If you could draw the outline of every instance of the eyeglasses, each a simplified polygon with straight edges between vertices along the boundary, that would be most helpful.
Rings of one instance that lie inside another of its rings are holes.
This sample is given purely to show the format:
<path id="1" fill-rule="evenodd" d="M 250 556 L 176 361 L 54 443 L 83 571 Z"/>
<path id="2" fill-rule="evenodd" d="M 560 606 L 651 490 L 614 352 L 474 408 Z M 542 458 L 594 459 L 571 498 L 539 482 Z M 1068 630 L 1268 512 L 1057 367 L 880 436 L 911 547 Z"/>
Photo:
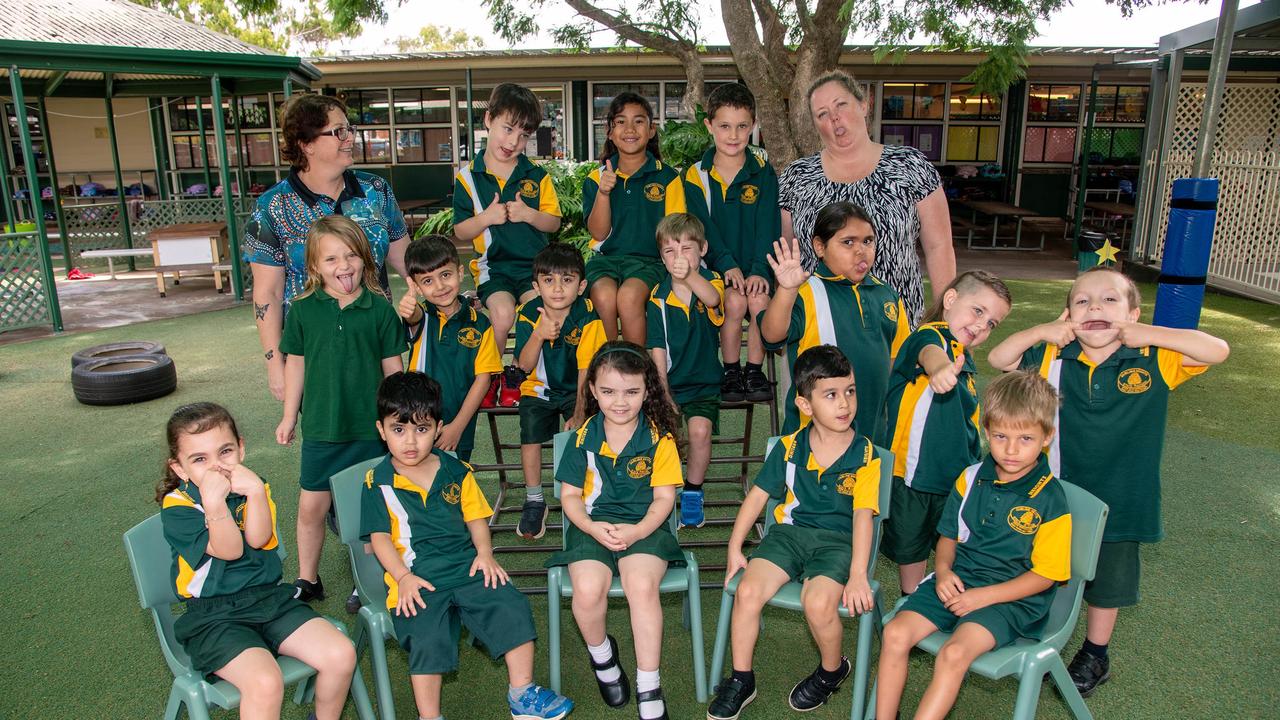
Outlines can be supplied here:
<path id="1" fill-rule="evenodd" d="M 344 141 L 353 136 L 357 130 L 357 126 L 346 124 L 329 130 L 318 132 L 316 136 L 332 136 L 340 141 Z"/>

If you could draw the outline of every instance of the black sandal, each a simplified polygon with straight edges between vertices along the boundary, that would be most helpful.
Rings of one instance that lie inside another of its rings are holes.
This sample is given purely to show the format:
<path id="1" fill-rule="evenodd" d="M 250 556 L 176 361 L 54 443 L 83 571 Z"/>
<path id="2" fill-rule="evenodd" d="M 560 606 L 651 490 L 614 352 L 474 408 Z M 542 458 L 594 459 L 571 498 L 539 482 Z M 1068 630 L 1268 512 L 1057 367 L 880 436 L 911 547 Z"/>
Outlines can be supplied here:
<path id="1" fill-rule="evenodd" d="M 607 636 L 611 651 L 611 660 L 599 665 L 589 654 L 589 661 L 603 700 L 608 706 L 616 708 L 628 704 L 630 697 L 630 688 L 628 679 L 621 666 L 618 645 L 616 639 L 612 636 Z M 603 671 L 617 667 L 620 677 L 612 682 L 601 681 L 595 671 Z"/>

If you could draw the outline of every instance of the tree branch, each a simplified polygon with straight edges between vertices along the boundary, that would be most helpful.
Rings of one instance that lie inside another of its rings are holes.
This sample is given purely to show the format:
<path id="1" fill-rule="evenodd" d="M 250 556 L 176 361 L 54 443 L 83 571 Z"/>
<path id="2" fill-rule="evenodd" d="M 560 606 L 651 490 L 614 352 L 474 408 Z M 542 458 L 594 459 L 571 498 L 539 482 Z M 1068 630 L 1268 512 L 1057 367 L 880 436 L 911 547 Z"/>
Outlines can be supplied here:
<path id="1" fill-rule="evenodd" d="M 601 8 L 585 0 L 564 0 L 567 5 L 580 15 L 612 30 L 624 39 L 652 49 L 670 53 L 679 57 L 681 53 L 687 53 L 691 50 L 696 53 L 696 48 L 693 43 L 642 29 L 635 24 L 614 13 Z"/>

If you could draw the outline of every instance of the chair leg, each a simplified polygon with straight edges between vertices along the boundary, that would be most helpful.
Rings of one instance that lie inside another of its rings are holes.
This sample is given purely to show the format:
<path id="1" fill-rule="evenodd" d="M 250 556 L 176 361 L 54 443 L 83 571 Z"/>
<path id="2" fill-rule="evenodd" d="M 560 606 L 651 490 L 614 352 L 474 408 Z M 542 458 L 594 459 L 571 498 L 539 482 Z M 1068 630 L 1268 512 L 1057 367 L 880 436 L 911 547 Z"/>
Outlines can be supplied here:
<path id="1" fill-rule="evenodd" d="M 687 592 L 682 602 L 682 627 L 686 630 L 691 630 L 690 601 L 690 597 Z"/>
<path id="2" fill-rule="evenodd" d="M 293 701 L 295 705 L 307 705 L 313 703 L 314 699 L 314 683 L 315 679 L 314 675 L 298 683 L 294 693 Z"/>
<path id="3" fill-rule="evenodd" d="M 727 592 L 722 592 L 722 596 L 719 613 L 715 638 L 713 645 L 713 653 L 709 675 L 709 679 L 712 686 L 720 682 L 723 675 L 725 653 L 729 638 L 731 616 L 735 597 Z"/>
<path id="4" fill-rule="evenodd" d="M 183 699 L 186 706 L 189 720 L 210 720 L 208 705 L 204 697 L 200 695 L 196 689 L 191 689 Z"/>
<path id="5" fill-rule="evenodd" d="M 165 709 L 164 720 L 177 720 L 179 716 L 183 702 L 183 695 L 177 687 L 173 685 L 170 692 Z"/>
<path id="6" fill-rule="evenodd" d="M 692 650 L 693 668 L 695 675 L 695 697 L 698 703 L 706 703 L 708 698 L 706 666 L 705 660 L 704 634 L 702 625 L 701 592 L 699 574 L 693 570 L 690 574 L 690 587 L 686 595 L 686 601 L 689 611 Z"/>
<path id="7" fill-rule="evenodd" d="M 859 617 L 854 672 L 853 696 L 851 714 L 851 720 L 860 720 L 864 714 L 866 705 L 867 688 L 870 674 L 870 659 L 872 639 L 877 629 L 873 611 L 868 611 Z"/>
<path id="8" fill-rule="evenodd" d="M 562 568 L 556 567 L 548 569 L 547 580 L 548 626 L 549 681 L 551 689 L 557 693 L 561 692 L 561 629 L 560 624 L 561 606 L 561 579 L 563 572 Z"/>
<path id="9" fill-rule="evenodd" d="M 867 697 L 866 707 L 861 720 L 874 720 L 876 716 L 876 700 L 878 685 L 878 681 L 873 681 Z M 856 717 L 852 720 L 858 720 Z"/>
<path id="10" fill-rule="evenodd" d="M 372 706 L 359 661 L 358 655 L 350 687 L 349 694 L 359 720 L 376 720 L 376 715 Z"/>
<path id="11" fill-rule="evenodd" d="M 1079 692 L 1076 688 L 1060 656 L 1056 656 L 1050 663 L 1049 673 L 1051 678 L 1057 687 L 1061 696 L 1068 706 L 1076 720 L 1092 720 L 1093 716 Z"/>
<path id="12" fill-rule="evenodd" d="M 1029 661 L 1020 674 L 1019 684 L 1014 711 L 1014 720 L 1034 720 L 1045 670 L 1038 660 L 1033 658 Z"/>
<path id="13" fill-rule="evenodd" d="M 368 628 L 368 635 L 371 663 L 371 669 L 374 680 L 375 690 L 380 715 L 383 720 L 395 720 L 395 709 L 386 654 L 385 640 L 380 632 L 374 632 L 372 628 Z M 366 619 L 362 614 L 362 620 L 371 621 Z"/>

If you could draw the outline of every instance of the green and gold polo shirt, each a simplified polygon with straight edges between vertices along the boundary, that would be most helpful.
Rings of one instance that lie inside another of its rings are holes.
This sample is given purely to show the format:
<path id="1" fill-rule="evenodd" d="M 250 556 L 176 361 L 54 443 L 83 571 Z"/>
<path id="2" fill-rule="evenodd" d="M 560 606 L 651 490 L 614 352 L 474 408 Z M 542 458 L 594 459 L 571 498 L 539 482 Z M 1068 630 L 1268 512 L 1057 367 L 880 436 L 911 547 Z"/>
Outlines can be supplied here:
<path id="1" fill-rule="evenodd" d="M 531 162 L 523 153 L 517 156 L 516 165 L 509 177 L 504 179 L 487 171 L 482 152 L 456 172 L 453 191 L 453 222 L 455 226 L 479 214 L 492 203 L 496 192 L 501 202 L 521 201 L 533 209 L 559 217 L 561 213 L 558 197 L 551 178 L 545 169 Z M 504 265 L 510 269 L 499 273 L 513 278 L 529 275 L 533 257 L 549 243 L 546 234 L 527 223 L 507 222 L 489 227 L 471 239 L 477 257 L 469 263 L 477 287 L 488 281 L 491 268 Z"/>
<path id="2" fill-rule="evenodd" d="M 234 560 L 223 560 L 207 554 L 209 532 L 205 522 L 207 512 L 221 517 L 221 508 L 204 508 L 198 487 L 193 482 L 185 482 L 164 496 L 160 513 L 164 536 L 172 550 L 171 581 L 179 598 L 208 598 L 233 594 L 250 587 L 280 583 L 282 571 L 276 529 L 276 508 L 267 484 L 266 496 L 271 515 L 272 537 L 262 548 L 255 548 L 244 542 L 242 556 Z M 232 493 L 226 497 L 226 507 L 243 534 L 247 497 Z"/>
<path id="3" fill-rule="evenodd" d="M 459 586 L 471 580 L 468 573 L 477 553 L 466 523 L 491 517 L 492 510 L 475 479 L 470 465 L 436 448 L 433 452 L 440 464 L 428 488 L 423 488 L 396 472 L 389 455 L 366 473 L 361 502 L 361 537 L 367 542 L 374 533 L 387 533 L 405 565 L 417 576 L 428 581 L 438 590 Z M 388 590 L 387 608 L 395 608 L 398 602 L 398 584 L 389 572 L 383 576 Z"/>
<path id="4" fill-rule="evenodd" d="M 972 357 L 950 331 L 947 322 L 923 323 L 903 344 L 899 350 L 891 373 L 886 401 L 890 446 L 895 458 L 894 474 L 915 490 L 941 495 L 949 494 L 957 472 L 981 459 L 981 440 L 979 432 L 979 400 L 975 381 L 976 368 Z M 931 345 L 941 348 L 952 362 L 963 354 L 965 360 L 955 388 L 939 396 L 931 389 L 929 378 L 919 363 L 920 351 Z"/>
<path id="5" fill-rule="evenodd" d="M 1162 538 L 1160 469 L 1168 409 L 1169 392 L 1192 377 L 1202 374 L 1208 367 L 1184 367 L 1182 354 L 1159 347 L 1130 348 L 1122 346 L 1103 362 L 1094 365 L 1077 340 L 1063 347 L 1040 343 L 1023 354 L 1021 368 L 1038 371 L 1061 393 L 1062 401 L 1058 412 L 1057 429 L 1049 450 L 1049 461 L 1056 474 L 1097 496 L 1111 508 L 1104 533 L 1104 542 L 1134 541 L 1155 542 Z"/>
<path id="6" fill-rule="evenodd" d="M 617 171 L 618 181 L 609 196 L 611 215 L 611 232 L 604 240 L 593 238 L 591 248 L 604 255 L 632 255 L 657 259 L 659 255 L 655 239 L 657 224 L 668 214 L 685 212 L 687 208 L 683 184 L 676 169 L 647 154 L 646 163 L 631 176 Z M 583 218 L 589 218 L 596 200 L 604 160 L 583 182 Z M 618 168 L 619 156 L 615 154 L 609 158 L 614 169 Z"/>
<path id="7" fill-rule="evenodd" d="M 304 439 L 337 442 L 378 439 L 376 427 L 376 392 L 383 378 L 381 360 L 402 355 L 407 345 L 402 321 L 386 298 L 365 288 L 358 297 L 344 308 L 321 288 L 294 300 L 291 311 L 286 318 L 280 348 L 283 353 L 304 358 L 304 385 L 301 428 Z"/>
<path id="8" fill-rule="evenodd" d="M 411 344 L 408 369 L 426 374 L 437 380 L 441 384 L 443 422 L 453 422 L 476 377 L 481 374 L 501 373 L 503 368 L 490 322 L 484 314 L 465 303 L 451 316 L 447 316 L 432 304 L 419 302 L 424 316 L 417 325 L 408 328 Z M 470 449 L 473 444 L 475 420 L 474 415 L 459 447 Z"/>
<path id="9" fill-rule="evenodd" d="M 854 510 L 869 509 L 874 513 L 879 514 L 880 460 L 871 441 L 864 436 L 856 435 L 842 456 L 830 467 L 823 468 L 813 455 L 810 445 L 811 427 L 807 426 L 789 435 L 782 436 L 769 454 L 754 483 L 780 503 L 773 509 L 775 523 L 842 532 L 852 536 Z"/>
<path id="10" fill-rule="evenodd" d="M 751 148 L 746 154 L 746 161 L 735 177 L 728 180 L 720 176 L 714 167 L 715 148 L 711 147 L 701 160 L 688 168 L 683 177 L 688 211 L 702 221 L 706 229 L 710 246 L 707 259 L 708 265 L 722 273 L 738 267 L 745 276 L 772 277 L 766 258 L 772 250 L 772 245 L 781 235 L 777 172 L 757 149 Z"/>
<path id="11" fill-rule="evenodd" d="M 1041 454 L 1038 464 L 1020 478 L 1006 483 L 998 482 L 995 461 L 988 455 L 984 460 L 965 469 L 956 480 L 944 507 L 937 529 L 940 535 L 957 541 L 956 553 L 952 568 L 967 588 L 983 587 L 1009 581 L 1029 571 L 1053 581 L 1064 582 L 1070 579 L 1072 520 L 1063 489 L 1051 471 L 1046 458 Z M 1053 593 L 1052 586 L 1043 592 L 1017 602 L 1034 612 L 1047 612 Z"/>
<path id="12" fill-rule="evenodd" d="M 598 349 L 606 340 L 603 324 L 595 312 L 590 300 L 579 296 L 570 307 L 558 337 L 555 341 L 544 343 L 535 368 L 521 385 L 521 397 L 536 397 L 546 400 L 559 400 L 576 395 L 579 370 L 586 370 Z M 538 311 L 544 304 L 539 296 L 517 307 L 515 356 L 519 357 L 533 330 L 544 317 Z"/>
<path id="13" fill-rule="evenodd" d="M 723 368 L 720 358 L 719 331 L 724 322 L 724 283 L 719 274 L 704 268 L 697 268 L 702 277 L 710 282 L 719 296 L 719 304 L 711 309 L 691 293 L 692 309 L 673 292 L 674 280 L 669 274 L 653 289 L 647 308 L 647 347 L 663 349 L 666 353 L 666 376 L 673 398 L 677 404 L 719 395 Z"/>
<path id="14" fill-rule="evenodd" d="M 789 366 L 794 367 L 797 357 L 809 348 L 825 344 L 838 347 L 852 363 L 857 387 L 856 431 L 882 443 L 886 434 L 884 406 L 891 366 L 901 345 L 910 334 L 909 319 L 899 296 L 891 287 L 869 273 L 857 285 L 842 275 L 834 275 L 821 260 L 814 273 L 798 290 L 798 296 L 793 308 L 787 337 L 777 343 L 766 343 L 767 349 L 774 350 L 786 346 Z M 801 415 L 794 402 L 796 389 L 793 383 L 787 393 L 783 433 L 789 433 L 808 424 L 810 417 Z"/>
<path id="15" fill-rule="evenodd" d="M 653 502 L 655 487 L 683 485 L 681 463 L 674 438 L 670 435 L 660 435 L 656 427 L 641 413 L 634 433 L 624 448 L 617 450 L 610 447 L 606 439 L 603 414 L 593 415 L 577 430 L 565 450 L 555 473 L 556 480 L 581 489 L 587 514 L 593 518 L 606 518 L 623 523 L 635 523 L 643 519 Z"/>

